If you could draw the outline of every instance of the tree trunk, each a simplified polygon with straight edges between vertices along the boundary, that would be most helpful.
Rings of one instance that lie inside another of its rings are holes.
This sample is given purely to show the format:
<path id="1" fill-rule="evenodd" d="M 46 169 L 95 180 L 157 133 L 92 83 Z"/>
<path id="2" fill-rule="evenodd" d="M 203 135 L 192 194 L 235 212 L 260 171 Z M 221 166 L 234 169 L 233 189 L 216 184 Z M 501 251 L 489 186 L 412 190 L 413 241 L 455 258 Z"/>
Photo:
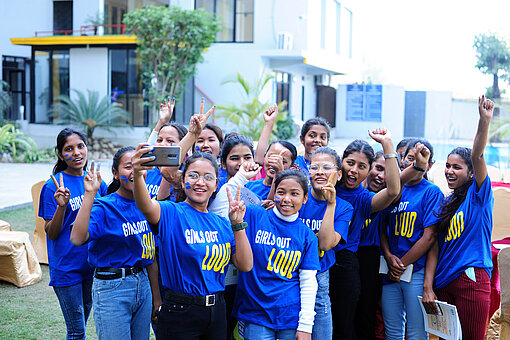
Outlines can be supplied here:
<path id="1" fill-rule="evenodd" d="M 499 89 L 498 80 L 498 76 L 497 72 L 493 74 L 493 99 L 495 103 L 494 113 L 494 117 L 495 117 L 499 116 L 500 112 L 500 107 L 499 109 L 500 104 L 500 100 L 501 94 Z"/>

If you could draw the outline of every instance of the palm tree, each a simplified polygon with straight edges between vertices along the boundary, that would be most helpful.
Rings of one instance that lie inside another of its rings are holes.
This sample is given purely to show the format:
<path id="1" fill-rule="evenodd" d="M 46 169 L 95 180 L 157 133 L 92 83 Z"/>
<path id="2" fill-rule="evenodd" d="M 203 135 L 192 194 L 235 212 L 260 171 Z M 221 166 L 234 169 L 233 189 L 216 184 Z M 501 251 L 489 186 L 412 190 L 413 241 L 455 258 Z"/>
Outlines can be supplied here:
<path id="1" fill-rule="evenodd" d="M 271 74 L 267 74 L 263 75 L 252 84 L 238 72 L 234 78 L 223 83 L 234 83 L 239 85 L 242 89 L 245 100 L 238 104 L 231 104 L 227 106 L 218 106 L 218 112 L 216 116 L 225 119 L 226 122 L 231 122 L 237 127 L 240 134 L 247 136 L 255 140 L 259 139 L 264 123 L 263 113 L 269 107 L 270 103 L 260 101 L 259 97 L 270 80 L 275 77 Z M 287 112 L 281 112 L 286 103 L 286 101 L 278 103 L 279 114 L 277 120 L 277 125 L 280 120 L 284 120 L 287 116 Z"/>
<path id="2" fill-rule="evenodd" d="M 99 99 L 99 92 L 87 90 L 88 96 L 86 97 L 81 91 L 73 90 L 77 97 L 76 102 L 67 95 L 61 95 L 57 97 L 57 102 L 52 106 L 51 115 L 57 124 L 74 124 L 81 125 L 86 132 L 89 139 L 92 137 L 95 129 L 99 127 L 112 132 L 111 127 L 125 127 L 130 126 L 130 121 L 129 112 L 119 107 L 112 104 L 109 95 Z"/>

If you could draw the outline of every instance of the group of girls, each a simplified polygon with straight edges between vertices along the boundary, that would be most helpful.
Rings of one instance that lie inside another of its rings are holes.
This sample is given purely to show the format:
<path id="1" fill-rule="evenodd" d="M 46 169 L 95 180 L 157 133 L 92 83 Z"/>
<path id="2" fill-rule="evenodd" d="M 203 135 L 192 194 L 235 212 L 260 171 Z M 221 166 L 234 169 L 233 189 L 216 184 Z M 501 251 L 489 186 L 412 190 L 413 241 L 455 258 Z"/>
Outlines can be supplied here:
<path id="1" fill-rule="evenodd" d="M 395 152 L 390 132 L 382 127 L 368 132 L 382 150 L 376 154 L 368 142 L 358 139 L 349 144 L 341 156 L 329 146 L 330 127 L 323 118 L 312 118 L 302 126 L 300 138 L 305 154 L 298 156 L 296 147 L 286 140 L 269 141 L 278 113 L 275 105 L 264 112 L 264 125 L 256 151 L 250 139 L 232 132 L 224 136 L 220 127 L 206 122 L 215 107 L 205 113 L 203 100 L 199 113 L 190 118 L 189 130 L 178 123 L 169 123 L 175 100 L 165 101 L 160 108 L 160 118 L 148 142 L 118 150 L 112 162 L 113 181 L 107 188 L 101 177 L 98 165 L 87 166 L 87 139 L 81 132 L 66 128 L 57 137 L 58 160 L 50 180 L 42 188 L 39 215 L 46 220 L 51 281 L 66 322 L 68 340 L 85 338 L 85 326 L 93 304 L 96 329 L 99 339 L 122 338 L 149 339 L 151 319 L 158 339 L 374 339 L 382 333 L 389 339 L 427 339 L 418 296 L 432 309 L 436 298 L 457 305 L 464 339 L 482 339 L 488 319 L 491 269 L 490 244 L 493 196 L 483 155 L 494 104 L 483 96 L 479 99 L 479 124 L 472 149 L 456 148 L 448 156 L 445 172 L 452 194 L 446 197 L 425 177 L 433 162 L 433 148 L 427 140 L 407 139 L 398 144 Z M 182 166 L 154 168 L 143 165 L 152 158 L 141 158 L 154 145 L 179 145 Z M 388 273 L 379 275 L 380 260 L 386 262 Z"/>

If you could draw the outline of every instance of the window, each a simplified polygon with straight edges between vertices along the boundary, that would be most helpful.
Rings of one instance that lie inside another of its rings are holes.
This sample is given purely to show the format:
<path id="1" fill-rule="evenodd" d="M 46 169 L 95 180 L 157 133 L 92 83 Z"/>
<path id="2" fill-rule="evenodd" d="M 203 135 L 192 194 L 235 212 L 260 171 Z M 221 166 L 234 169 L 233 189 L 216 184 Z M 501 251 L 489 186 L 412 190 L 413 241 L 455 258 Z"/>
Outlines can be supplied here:
<path id="1" fill-rule="evenodd" d="M 147 126 L 148 120 L 148 108 L 143 105 L 143 96 L 142 92 L 143 88 L 141 77 L 141 66 L 139 60 L 137 60 L 135 50 L 133 49 L 109 49 L 110 86 L 111 102 L 131 113 L 131 122 L 133 126 Z"/>
<path id="2" fill-rule="evenodd" d="M 289 111 L 290 95 L 290 91 L 291 75 L 287 73 L 276 72 L 276 102 L 279 103 L 283 101 L 287 101 L 282 110 L 283 111 Z"/>
<path id="3" fill-rule="evenodd" d="M 216 34 L 216 42 L 253 42 L 254 14 L 254 0 L 195 0 L 195 8 L 198 9 L 202 8 L 207 12 L 214 15 L 221 20 L 221 30 Z"/>
<path id="4" fill-rule="evenodd" d="M 12 120 L 25 119 L 21 114 L 22 112 L 25 114 L 30 111 L 27 106 L 30 102 L 29 92 L 26 85 L 29 84 L 29 71 L 28 67 L 30 62 L 27 58 L 15 56 L 8 56 L 4 55 L 2 58 L 2 78 L 9 86 L 9 90 L 12 101 L 11 105 L 5 112 L 3 118 Z"/>
<path id="5" fill-rule="evenodd" d="M 58 31 L 69 30 L 73 29 L 73 1 L 53 1 L 53 30 Z M 58 32 L 55 34 L 65 34 L 62 32 Z"/>
<path id="6" fill-rule="evenodd" d="M 353 85 L 347 85 L 346 104 L 346 120 L 351 121 L 370 121 L 381 122 L 382 114 L 381 116 L 382 108 L 382 85 L 359 85 L 355 84 Z"/>
<path id="7" fill-rule="evenodd" d="M 33 50 L 33 65 L 32 63 L 34 78 L 34 95 L 31 99 L 34 104 L 32 106 L 34 109 L 31 114 L 31 122 L 36 123 L 50 123 L 52 119 L 49 114 L 51 107 L 56 101 L 59 95 L 69 95 L 69 50 Z"/>

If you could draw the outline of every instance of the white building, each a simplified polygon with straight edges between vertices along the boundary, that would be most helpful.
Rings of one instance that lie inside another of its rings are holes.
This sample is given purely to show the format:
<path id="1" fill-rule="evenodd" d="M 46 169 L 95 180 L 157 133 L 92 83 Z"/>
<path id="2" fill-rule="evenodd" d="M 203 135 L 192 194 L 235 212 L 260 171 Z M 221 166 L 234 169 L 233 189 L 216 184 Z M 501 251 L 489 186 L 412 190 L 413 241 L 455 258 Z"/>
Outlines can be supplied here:
<path id="1" fill-rule="evenodd" d="M 240 93 L 233 84 L 223 84 L 238 71 L 247 79 L 254 81 L 264 72 L 275 72 L 276 77 L 266 89 L 261 100 L 271 102 L 288 100 L 288 109 L 297 121 L 321 115 L 335 125 L 336 90 L 328 85 L 332 75 L 351 73 L 354 67 L 352 31 L 355 18 L 350 0 L 193 0 L 76 0 L 72 1 L 50 0 L 18 0 L 8 2 L 2 1 L 1 7 L 0 53 L 2 57 L 2 79 L 9 83 L 13 92 L 13 106 L 5 118 L 22 120 L 24 128 L 40 145 L 53 145 L 55 137 L 62 126 L 54 126 L 48 113 L 56 97 L 61 94 L 72 94 L 72 90 L 95 90 L 102 96 L 110 96 L 120 105 L 131 113 L 134 130 L 128 133 L 118 133 L 116 138 L 120 143 L 131 144 L 144 139 L 148 123 L 148 111 L 143 106 L 143 85 L 139 78 L 140 67 L 135 54 L 135 37 L 122 33 L 121 21 L 124 14 L 131 10 L 152 4 L 166 6 L 176 4 L 188 9 L 203 8 L 223 19 L 222 31 L 217 34 L 217 42 L 206 52 L 204 63 L 199 65 L 196 76 L 188 84 L 175 115 L 176 120 L 186 124 L 190 115 L 195 112 L 201 96 L 217 104 L 239 103 Z M 87 19 L 103 14 L 110 25 L 95 30 Z"/>

